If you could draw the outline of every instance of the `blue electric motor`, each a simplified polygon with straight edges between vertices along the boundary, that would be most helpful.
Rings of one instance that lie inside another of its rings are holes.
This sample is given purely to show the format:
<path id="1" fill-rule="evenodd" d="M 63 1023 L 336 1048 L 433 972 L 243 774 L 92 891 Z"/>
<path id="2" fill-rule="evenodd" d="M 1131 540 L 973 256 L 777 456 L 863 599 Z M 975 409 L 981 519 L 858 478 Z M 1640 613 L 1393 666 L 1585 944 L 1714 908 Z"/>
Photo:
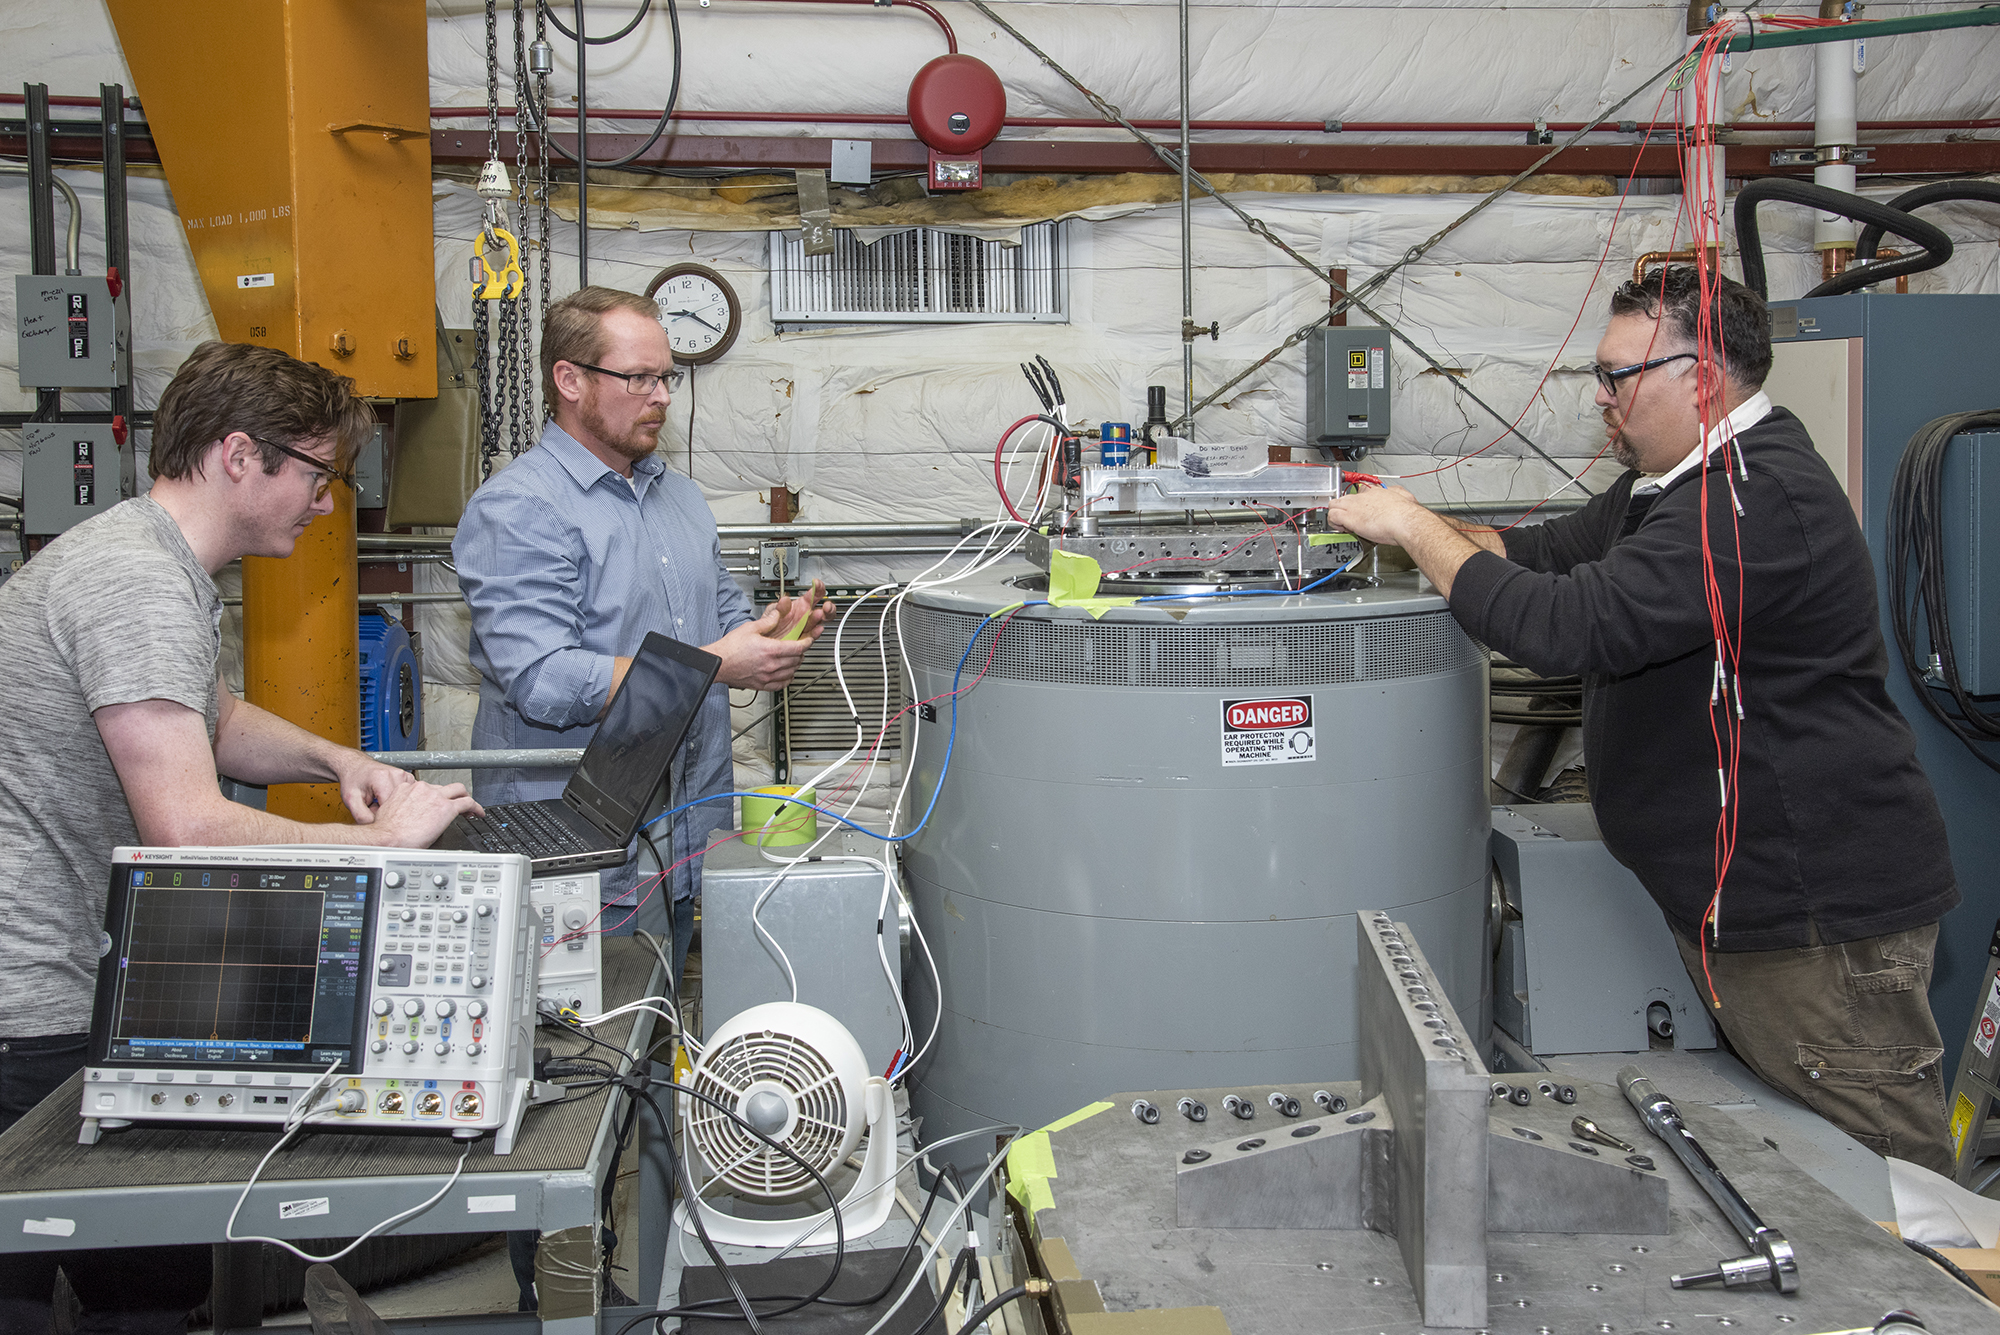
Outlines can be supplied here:
<path id="1" fill-rule="evenodd" d="M 420 670 L 411 634 L 400 624 L 373 612 L 363 612 L 359 621 L 361 748 L 368 752 L 412 750 L 422 748 L 422 686 Z"/>

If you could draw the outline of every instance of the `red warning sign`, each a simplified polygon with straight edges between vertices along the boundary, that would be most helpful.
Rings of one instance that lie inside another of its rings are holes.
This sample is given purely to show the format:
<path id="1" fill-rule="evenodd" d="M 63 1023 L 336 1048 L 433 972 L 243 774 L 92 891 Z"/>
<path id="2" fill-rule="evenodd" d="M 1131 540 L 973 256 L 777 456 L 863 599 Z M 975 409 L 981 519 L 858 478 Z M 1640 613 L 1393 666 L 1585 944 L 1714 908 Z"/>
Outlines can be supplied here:
<path id="1" fill-rule="evenodd" d="M 1313 760 L 1316 750 L 1311 696 L 1222 701 L 1221 759 L 1224 766 L 1302 762 Z"/>

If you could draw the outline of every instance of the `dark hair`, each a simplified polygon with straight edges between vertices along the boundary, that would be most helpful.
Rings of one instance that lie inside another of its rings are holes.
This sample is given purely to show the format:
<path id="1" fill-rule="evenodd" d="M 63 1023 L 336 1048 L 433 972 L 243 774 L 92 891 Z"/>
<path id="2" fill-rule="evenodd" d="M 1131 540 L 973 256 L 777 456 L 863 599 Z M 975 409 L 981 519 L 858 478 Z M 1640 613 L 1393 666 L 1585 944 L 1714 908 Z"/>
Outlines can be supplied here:
<path id="1" fill-rule="evenodd" d="M 374 413 L 356 394 L 353 380 L 269 347 L 208 340 L 190 354 L 163 393 L 156 412 L 148 469 L 153 478 L 179 479 L 202 475 L 202 462 L 209 448 L 234 431 L 258 440 L 265 473 L 276 473 L 287 457 L 269 446 L 271 442 L 294 447 L 331 436 L 336 440 L 336 463 L 344 468 L 353 460 L 375 425 Z"/>
<path id="2" fill-rule="evenodd" d="M 587 286 L 551 304 L 546 311 L 540 353 L 540 363 L 544 403 L 551 416 L 560 401 L 552 373 L 557 362 L 600 363 L 609 344 L 602 327 L 604 314 L 621 309 L 658 322 L 660 309 L 650 297 L 600 286 Z"/>
<path id="3" fill-rule="evenodd" d="M 1740 388 L 1753 391 L 1761 387 L 1773 363 L 1769 316 L 1765 300 L 1745 286 L 1717 274 L 1710 321 L 1727 374 Z M 1642 280 L 1623 283 L 1611 296 L 1611 315 L 1637 315 L 1660 320 L 1664 328 L 1672 331 L 1690 352 L 1697 349 L 1699 317 L 1702 303 L 1700 272 L 1694 265 L 1674 265 L 1648 271 Z"/>

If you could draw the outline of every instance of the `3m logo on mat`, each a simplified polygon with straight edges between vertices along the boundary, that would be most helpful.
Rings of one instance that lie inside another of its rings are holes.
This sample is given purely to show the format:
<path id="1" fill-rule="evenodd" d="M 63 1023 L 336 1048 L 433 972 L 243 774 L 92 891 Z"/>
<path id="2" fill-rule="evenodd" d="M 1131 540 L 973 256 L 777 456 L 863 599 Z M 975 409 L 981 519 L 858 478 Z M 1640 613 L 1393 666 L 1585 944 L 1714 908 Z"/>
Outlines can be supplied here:
<path id="1" fill-rule="evenodd" d="M 1313 760 L 1316 749 L 1311 696 L 1222 701 L 1221 721 L 1221 759 L 1223 766 L 1303 762 Z"/>

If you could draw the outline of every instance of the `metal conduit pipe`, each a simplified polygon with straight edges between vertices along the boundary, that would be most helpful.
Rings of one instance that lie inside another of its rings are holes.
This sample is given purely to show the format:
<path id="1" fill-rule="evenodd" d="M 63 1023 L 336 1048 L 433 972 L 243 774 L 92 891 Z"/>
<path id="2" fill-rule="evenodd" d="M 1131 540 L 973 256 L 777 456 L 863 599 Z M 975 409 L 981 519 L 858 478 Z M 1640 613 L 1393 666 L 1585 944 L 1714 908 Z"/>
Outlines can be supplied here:
<path id="1" fill-rule="evenodd" d="M 424 770 L 478 769 L 528 767 L 573 767 L 581 761 L 583 748 L 554 748 L 550 749 L 509 749 L 454 751 L 413 751 L 368 753 L 370 758 L 384 764 L 411 771 Z"/>
<path id="2" fill-rule="evenodd" d="M 1363 133 L 1482 133 L 1516 135 L 1539 129 L 1568 134 L 1584 128 L 1587 122 L 1478 122 L 1230 120 L 1192 119 L 1188 126 L 1196 132 Z M 908 126 L 908 114 L 845 112 L 782 112 L 731 110 L 687 111 L 676 109 L 670 119 L 694 122 Z M 1940 119 L 1930 118 L 1858 122 L 1862 131 L 1970 130 L 2000 128 L 2000 118 L 1970 119 Z M 1006 117 L 1002 124 L 1010 129 L 1103 128 L 1102 117 Z M 1813 122 L 1738 121 L 1723 126 L 1735 131 L 1769 133 L 1801 133 L 1815 130 Z M 657 120 L 658 108 L 598 108 L 591 111 L 592 118 L 603 120 Z M 485 107 L 435 106 L 429 109 L 432 120 L 484 119 Z M 1178 130 L 1178 119 L 1132 119 L 1133 126 L 1149 130 Z M 1648 128 L 1635 121 L 1602 127 L 1604 134 L 1637 134 Z M 549 107 L 549 118 L 575 118 L 575 108 Z M 513 117 L 515 108 L 502 106 L 499 115 Z M 1673 126 L 1662 124 L 1658 129 L 1669 132 Z"/>
<path id="3" fill-rule="evenodd" d="M 81 224 L 79 199 L 73 188 L 52 170 L 51 181 L 64 197 L 69 209 L 65 245 L 66 275 L 80 275 L 80 232 Z M 0 174 L 30 175 L 30 169 L 26 163 L 0 162 Z"/>

